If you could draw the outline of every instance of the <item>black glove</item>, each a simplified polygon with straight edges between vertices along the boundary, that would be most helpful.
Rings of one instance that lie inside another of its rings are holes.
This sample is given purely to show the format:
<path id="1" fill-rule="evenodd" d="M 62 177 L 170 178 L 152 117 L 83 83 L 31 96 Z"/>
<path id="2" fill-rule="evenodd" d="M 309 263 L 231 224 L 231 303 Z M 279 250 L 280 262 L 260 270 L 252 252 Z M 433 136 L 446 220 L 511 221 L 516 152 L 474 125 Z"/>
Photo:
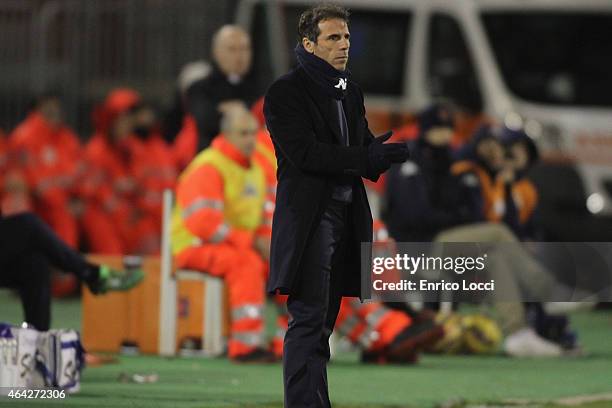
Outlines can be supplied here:
<path id="1" fill-rule="evenodd" d="M 378 174 L 385 172 L 394 163 L 401 163 L 407 160 L 409 156 L 409 149 L 405 143 L 390 143 L 384 144 L 391 136 L 393 132 L 390 131 L 374 139 L 368 147 L 368 156 L 370 167 L 372 170 Z"/>

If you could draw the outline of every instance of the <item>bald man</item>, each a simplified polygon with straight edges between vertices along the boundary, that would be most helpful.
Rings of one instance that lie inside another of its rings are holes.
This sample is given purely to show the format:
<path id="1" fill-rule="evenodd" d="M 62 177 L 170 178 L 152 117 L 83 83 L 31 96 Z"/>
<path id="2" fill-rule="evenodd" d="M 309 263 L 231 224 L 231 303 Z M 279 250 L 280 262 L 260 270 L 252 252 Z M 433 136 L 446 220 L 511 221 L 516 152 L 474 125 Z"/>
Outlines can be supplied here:
<path id="1" fill-rule="evenodd" d="M 256 143 L 258 123 L 245 108 L 232 108 L 227 110 L 221 122 L 223 133 L 216 138 L 209 147 L 199 153 L 178 179 L 176 191 L 176 205 L 172 218 L 172 246 L 176 266 L 200 271 L 223 278 L 228 287 L 231 313 L 230 338 L 228 344 L 228 357 L 237 362 L 271 362 L 275 357 L 268 349 L 264 334 L 263 308 L 265 297 L 265 261 L 269 256 L 270 229 L 263 221 L 270 216 L 266 214 L 266 182 L 263 170 L 252 158 Z"/>
<path id="2" fill-rule="evenodd" d="M 233 25 L 225 25 L 215 33 L 212 43 L 212 71 L 208 76 L 196 82 L 187 89 L 187 109 L 195 117 L 198 133 L 198 151 L 207 147 L 220 130 L 220 122 L 222 114 L 230 108 L 238 106 L 248 107 L 261 95 L 263 90 L 259 88 L 251 73 L 252 52 L 250 36 L 240 27 Z"/>

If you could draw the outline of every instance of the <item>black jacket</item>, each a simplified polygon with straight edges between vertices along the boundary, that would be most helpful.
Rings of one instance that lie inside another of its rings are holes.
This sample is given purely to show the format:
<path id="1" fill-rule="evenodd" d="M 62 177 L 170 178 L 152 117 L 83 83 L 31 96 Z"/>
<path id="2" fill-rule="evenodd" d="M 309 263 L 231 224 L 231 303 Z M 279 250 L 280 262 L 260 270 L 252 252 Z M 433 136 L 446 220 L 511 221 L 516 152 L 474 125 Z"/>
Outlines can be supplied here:
<path id="1" fill-rule="evenodd" d="M 411 144 L 411 160 L 401 164 L 392 166 L 387 176 L 385 200 L 385 219 L 391 236 L 397 241 L 412 242 L 429 242 L 442 230 L 456 226 L 469 221 L 466 211 L 462 206 L 461 187 L 457 178 L 451 175 L 450 168 L 452 160 L 450 148 L 434 148 L 419 138 Z"/>
<path id="2" fill-rule="evenodd" d="M 216 65 L 213 65 L 213 70 L 208 76 L 194 83 L 187 91 L 187 105 L 189 112 L 194 116 L 198 131 L 198 151 L 208 147 L 214 137 L 219 134 L 221 115 L 218 111 L 218 105 L 222 102 L 232 100 L 239 100 L 244 102 L 248 108 L 261 95 L 253 74 L 247 74 L 238 84 L 232 84 L 224 74 L 220 71 Z"/>
<path id="3" fill-rule="evenodd" d="M 340 146 L 341 136 L 335 101 L 322 93 L 301 67 L 297 68 L 272 83 L 265 96 L 264 111 L 266 122 L 274 144 L 278 165 L 277 199 L 273 222 L 270 269 L 268 291 L 289 294 L 305 277 L 301 275 L 302 254 L 330 199 L 335 185 L 349 181 L 353 186 L 353 200 L 349 207 L 351 223 L 348 238 L 345 242 L 347 257 L 341 264 L 341 270 L 333 271 L 344 275 L 342 292 L 344 296 L 368 296 L 369 291 L 361 293 L 360 269 L 361 265 L 360 243 L 372 241 L 372 218 L 361 176 L 376 180 L 378 176 L 369 170 L 367 146 L 373 139 L 366 120 L 362 92 L 356 84 L 349 80 L 343 104 L 349 130 L 349 146 Z"/>

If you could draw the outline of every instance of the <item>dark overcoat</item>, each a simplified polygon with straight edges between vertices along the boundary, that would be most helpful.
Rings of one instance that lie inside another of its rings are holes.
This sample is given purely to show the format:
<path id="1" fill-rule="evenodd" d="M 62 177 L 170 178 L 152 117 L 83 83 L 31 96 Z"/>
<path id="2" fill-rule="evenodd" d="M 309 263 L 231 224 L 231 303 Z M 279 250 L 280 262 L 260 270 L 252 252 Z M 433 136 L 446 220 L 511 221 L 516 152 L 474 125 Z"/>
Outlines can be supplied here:
<path id="1" fill-rule="evenodd" d="M 268 291 L 290 294 L 303 279 L 308 279 L 302 272 L 302 255 L 321 219 L 336 184 L 349 182 L 353 184 L 353 200 L 349 207 L 349 225 L 347 237 L 344 242 L 345 256 L 331 273 L 342 274 L 343 287 L 341 291 L 344 296 L 363 296 L 360 270 L 362 262 L 370 262 L 370 254 L 361 254 L 361 243 L 372 241 L 372 216 L 361 176 L 375 181 L 379 176 L 370 170 L 367 147 L 374 138 L 368 128 L 362 93 L 358 85 L 349 79 L 343 104 L 349 131 L 349 146 L 341 145 L 341 133 L 336 102 L 329 96 L 322 92 L 302 68 L 298 67 L 274 82 L 265 94 L 264 111 L 266 121 L 275 149 L 278 165 L 277 198 L 273 221 Z"/>

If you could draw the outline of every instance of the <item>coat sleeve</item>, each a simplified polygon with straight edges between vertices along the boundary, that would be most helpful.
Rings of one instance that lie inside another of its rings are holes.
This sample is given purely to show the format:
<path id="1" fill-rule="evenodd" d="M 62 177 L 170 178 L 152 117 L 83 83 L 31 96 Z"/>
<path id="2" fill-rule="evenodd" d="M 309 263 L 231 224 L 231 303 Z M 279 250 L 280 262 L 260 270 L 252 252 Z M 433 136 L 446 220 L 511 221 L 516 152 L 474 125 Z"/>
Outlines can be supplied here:
<path id="1" fill-rule="evenodd" d="M 351 175 L 368 176 L 368 157 L 367 146 L 342 146 L 318 141 L 303 97 L 295 87 L 285 81 L 278 81 L 272 85 L 265 96 L 264 111 L 267 126 L 273 140 L 279 148 L 283 156 L 294 166 L 303 172 L 320 175 Z"/>

